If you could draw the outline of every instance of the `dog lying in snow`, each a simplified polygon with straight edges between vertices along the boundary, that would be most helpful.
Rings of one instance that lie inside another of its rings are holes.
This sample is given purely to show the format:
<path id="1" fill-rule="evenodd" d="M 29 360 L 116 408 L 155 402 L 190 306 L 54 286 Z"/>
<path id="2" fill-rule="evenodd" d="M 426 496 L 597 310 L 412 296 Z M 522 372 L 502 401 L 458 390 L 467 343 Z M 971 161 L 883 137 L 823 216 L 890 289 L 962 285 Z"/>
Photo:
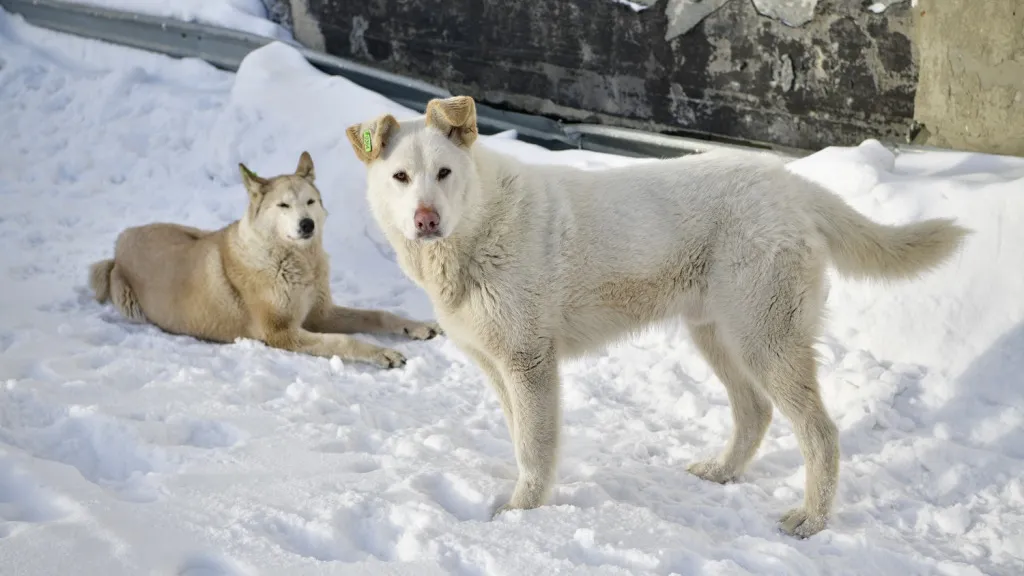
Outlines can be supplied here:
<path id="1" fill-rule="evenodd" d="M 388 114 L 348 128 L 347 135 L 357 156 L 366 164 L 370 210 L 397 253 L 402 270 L 429 294 L 444 332 L 479 365 L 498 394 L 513 441 L 520 474 L 509 502 L 494 512 L 542 506 L 552 488 L 559 434 L 559 360 L 585 353 L 659 321 L 681 319 L 688 327 L 694 342 L 728 391 L 734 422 L 733 438 L 718 457 L 690 465 L 689 472 L 719 484 L 735 478 L 755 455 L 776 407 L 792 422 L 807 467 L 804 503 L 780 518 L 783 531 L 804 538 L 825 528 L 839 477 L 838 432 L 819 395 L 813 343 L 819 331 L 827 289 L 825 270 L 829 261 L 845 276 L 906 279 L 940 265 L 954 253 L 969 231 L 943 218 L 892 227 L 868 220 L 830 192 L 786 170 L 779 160 L 760 153 L 712 152 L 596 172 L 561 166 L 528 165 L 479 145 L 474 100 L 465 96 L 430 101 L 423 118 L 400 123 Z"/>
<path id="2" fill-rule="evenodd" d="M 322 226 L 327 215 L 314 182 L 314 166 L 310 155 L 303 151 L 295 173 L 263 179 L 240 163 L 242 179 L 251 201 L 243 218 L 215 232 L 173 224 L 157 223 L 127 229 L 117 238 L 114 258 L 92 264 L 89 281 L 98 302 L 110 300 L 126 318 L 150 322 L 167 332 L 218 342 L 231 342 L 238 338 L 257 339 L 272 347 L 323 357 L 372 363 L 387 369 L 404 365 L 405 357 L 397 351 L 366 343 L 346 334 L 359 332 L 401 334 L 417 339 L 430 339 L 440 332 L 435 324 L 412 321 L 384 311 L 345 308 L 333 305 L 329 287 L 329 262 L 322 246 Z"/>

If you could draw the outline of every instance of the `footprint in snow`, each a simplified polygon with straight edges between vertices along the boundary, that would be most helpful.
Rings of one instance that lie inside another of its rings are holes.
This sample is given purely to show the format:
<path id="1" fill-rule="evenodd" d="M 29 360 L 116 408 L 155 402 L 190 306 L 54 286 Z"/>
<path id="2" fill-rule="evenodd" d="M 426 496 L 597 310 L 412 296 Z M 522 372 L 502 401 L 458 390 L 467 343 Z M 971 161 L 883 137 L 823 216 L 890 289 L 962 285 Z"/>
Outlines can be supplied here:
<path id="1" fill-rule="evenodd" d="M 390 507 L 379 502 L 363 501 L 337 509 L 329 518 L 309 519 L 292 514 L 284 514 L 265 519 L 265 531 L 282 548 L 298 555 L 324 561 L 360 562 L 373 557 L 386 562 L 396 559 L 396 547 L 403 531 L 390 520 Z"/>
<path id="2" fill-rule="evenodd" d="M 257 572 L 250 567 L 243 565 L 235 560 L 217 555 L 204 553 L 191 556 L 184 560 L 177 569 L 176 576 L 256 576 Z"/>
<path id="3" fill-rule="evenodd" d="M 133 430 L 118 420 L 105 415 L 74 407 L 54 406 L 38 401 L 33 393 L 16 390 L 7 390 L 1 399 L 5 406 L 6 428 L 0 432 L 2 440 L 29 453 L 35 457 L 62 463 L 76 469 L 84 479 L 113 492 L 124 501 L 149 502 L 157 499 L 160 489 L 154 480 L 154 475 L 173 470 L 173 461 L 162 449 L 142 441 Z"/>
<path id="4" fill-rule="evenodd" d="M 61 501 L 60 497 L 39 486 L 32 476 L 23 471 L 19 470 L 11 458 L 0 456 L 0 539 L 13 535 L 26 525 L 49 522 L 61 519 L 70 513 L 70 507 Z"/>
<path id="5" fill-rule="evenodd" d="M 463 478 L 448 473 L 426 473 L 413 478 L 410 483 L 413 488 L 425 494 L 447 512 L 459 520 L 464 521 L 474 520 L 485 521 L 490 518 L 491 506 L 483 494 L 474 488 Z"/>

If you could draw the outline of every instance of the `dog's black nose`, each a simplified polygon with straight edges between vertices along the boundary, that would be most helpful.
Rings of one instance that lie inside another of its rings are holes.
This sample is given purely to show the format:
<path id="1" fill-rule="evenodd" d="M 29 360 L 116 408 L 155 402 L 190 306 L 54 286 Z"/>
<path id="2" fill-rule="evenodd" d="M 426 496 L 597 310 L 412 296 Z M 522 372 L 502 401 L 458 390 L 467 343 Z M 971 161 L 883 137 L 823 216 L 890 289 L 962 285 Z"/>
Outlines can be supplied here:
<path id="1" fill-rule="evenodd" d="M 315 227 L 314 221 L 310 218 L 303 218 L 299 223 L 299 230 L 301 234 L 305 237 L 312 235 Z"/>

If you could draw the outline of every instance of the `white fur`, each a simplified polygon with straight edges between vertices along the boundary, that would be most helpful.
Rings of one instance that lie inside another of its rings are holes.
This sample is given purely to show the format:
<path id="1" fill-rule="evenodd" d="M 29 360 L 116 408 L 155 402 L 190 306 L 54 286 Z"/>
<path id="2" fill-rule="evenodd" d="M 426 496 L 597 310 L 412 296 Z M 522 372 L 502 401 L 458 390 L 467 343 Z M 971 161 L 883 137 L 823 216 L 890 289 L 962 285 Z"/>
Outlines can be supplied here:
<path id="1" fill-rule="evenodd" d="M 909 277 L 943 262 L 959 245 L 966 231 L 943 219 L 898 227 L 883 226 L 864 218 L 831 193 L 791 173 L 774 156 L 720 151 L 595 172 L 568 167 L 529 165 L 474 144 L 476 128 L 472 100 L 460 97 L 430 102 L 425 119 L 401 123 L 379 119 L 349 129 L 354 133 L 388 125 L 379 156 L 367 157 L 368 197 L 373 215 L 395 249 L 403 270 L 429 294 L 443 330 L 483 369 L 500 398 L 515 446 L 520 475 L 510 501 L 496 511 L 542 506 L 553 484 L 559 429 L 559 360 L 589 352 L 661 320 L 682 319 L 689 327 L 695 343 L 728 390 L 735 423 L 732 440 L 720 457 L 690 466 L 691 473 L 721 483 L 738 476 L 754 455 L 771 419 L 773 403 L 793 423 L 808 467 L 805 503 L 782 518 L 784 531 L 806 537 L 824 528 L 837 485 L 839 461 L 837 431 L 819 397 L 812 343 L 817 335 L 826 295 L 825 266 L 832 260 L 842 273 L 887 278 Z M 416 207 L 432 207 L 439 213 L 443 239 L 417 240 L 412 221 Z M 443 182 L 434 177 L 443 166 L 453 171 Z M 408 185 L 393 180 L 397 171 L 410 175 Z"/>

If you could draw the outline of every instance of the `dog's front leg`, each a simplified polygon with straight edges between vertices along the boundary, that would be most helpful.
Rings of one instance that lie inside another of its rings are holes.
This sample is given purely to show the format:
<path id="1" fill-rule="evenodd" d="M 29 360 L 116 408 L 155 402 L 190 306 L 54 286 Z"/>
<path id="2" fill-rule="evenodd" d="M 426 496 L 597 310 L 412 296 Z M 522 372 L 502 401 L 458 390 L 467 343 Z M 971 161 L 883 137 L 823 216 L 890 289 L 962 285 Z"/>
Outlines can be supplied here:
<path id="1" fill-rule="evenodd" d="M 492 387 L 498 396 L 504 415 L 507 426 L 510 434 L 514 435 L 515 426 L 512 406 L 510 396 L 502 374 L 493 361 L 480 351 L 470 348 L 463 348 L 470 357 L 475 361 L 477 365 L 484 373 Z"/>
<path id="2" fill-rule="evenodd" d="M 315 332 L 343 334 L 357 333 L 396 334 L 422 340 L 430 339 L 443 332 L 436 323 L 417 322 L 386 311 L 365 309 L 347 308 L 339 306 L 328 305 L 311 313 L 304 326 Z"/>
<path id="3" fill-rule="evenodd" d="M 496 510 L 494 516 L 511 509 L 531 509 L 543 505 L 552 487 L 556 467 L 560 421 L 560 384 L 557 360 L 552 348 L 539 353 L 517 353 L 503 368 L 511 415 L 512 434 L 519 475 L 511 500 Z"/>
<path id="4" fill-rule="evenodd" d="M 341 360 L 372 363 L 384 368 L 402 367 L 406 362 L 406 358 L 398 351 L 374 345 L 343 334 L 321 334 L 309 332 L 303 329 L 267 331 L 262 339 L 268 345 L 277 348 L 327 358 L 338 356 Z"/>

